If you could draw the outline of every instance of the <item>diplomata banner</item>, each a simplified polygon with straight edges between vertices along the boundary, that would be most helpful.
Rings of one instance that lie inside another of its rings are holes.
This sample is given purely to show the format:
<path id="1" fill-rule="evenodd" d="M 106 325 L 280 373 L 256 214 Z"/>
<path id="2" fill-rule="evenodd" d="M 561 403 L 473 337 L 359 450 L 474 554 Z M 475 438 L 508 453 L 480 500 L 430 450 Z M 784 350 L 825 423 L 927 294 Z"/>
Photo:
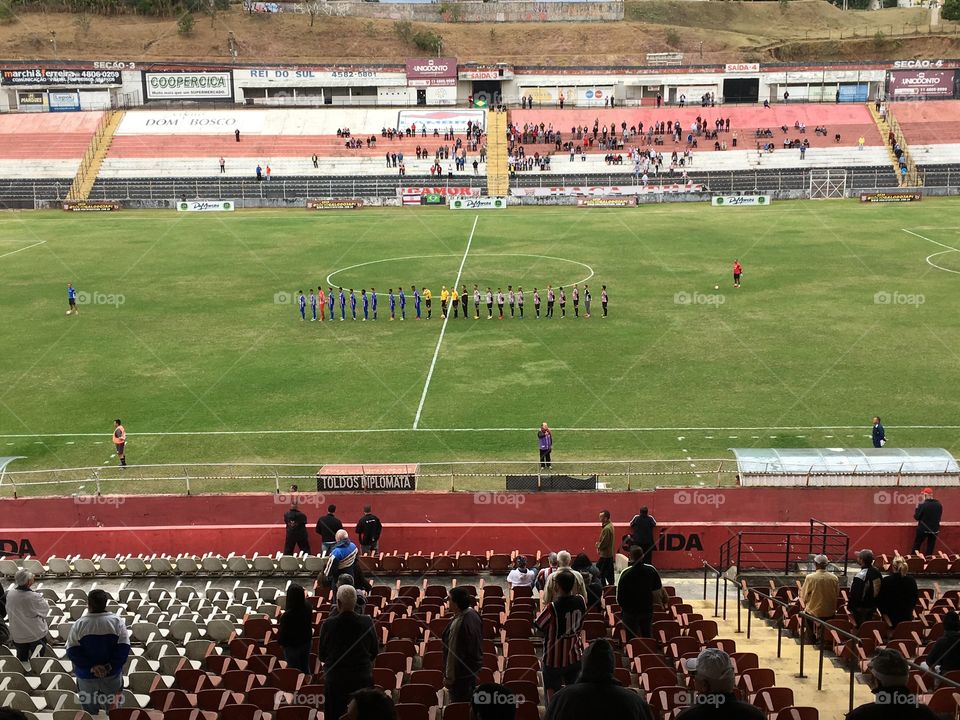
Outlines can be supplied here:
<path id="1" fill-rule="evenodd" d="M 177 203 L 177 210 L 181 212 L 209 212 L 232 211 L 236 208 L 233 201 L 218 201 L 181 201 Z"/>
<path id="2" fill-rule="evenodd" d="M 601 207 L 632 207 L 638 204 L 637 196 L 629 196 L 625 197 L 577 197 L 577 205 L 581 207 L 590 207 L 594 208 Z"/>
<path id="3" fill-rule="evenodd" d="M 415 491 L 418 465 L 414 464 L 401 464 L 397 465 L 376 464 L 372 465 L 325 465 L 317 472 L 317 492 L 360 492 L 383 491 Z"/>
<path id="4" fill-rule="evenodd" d="M 504 197 L 494 197 L 482 196 L 480 197 L 455 197 L 450 199 L 449 204 L 449 208 L 453 210 L 470 210 L 493 209 L 505 209 L 507 205 L 507 199 Z"/>
<path id="5" fill-rule="evenodd" d="M 720 196 L 713 196 L 711 202 L 712 206 L 769 206 L 773 198 L 769 195 L 722 195 Z"/>

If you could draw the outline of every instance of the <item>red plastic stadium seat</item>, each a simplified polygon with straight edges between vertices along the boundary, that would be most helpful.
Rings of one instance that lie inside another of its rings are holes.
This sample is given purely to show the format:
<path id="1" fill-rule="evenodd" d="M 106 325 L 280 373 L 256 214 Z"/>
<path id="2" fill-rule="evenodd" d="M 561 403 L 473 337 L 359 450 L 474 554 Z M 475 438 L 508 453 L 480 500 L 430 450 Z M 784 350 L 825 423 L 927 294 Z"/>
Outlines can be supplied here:
<path id="1" fill-rule="evenodd" d="M 414 684 L 421 684 L 428 685 L 437 691 L 442 690 L 444 681 L 443 672 L 439 670 L 422 669 L 420 670 L 414 670 L 409 677 L 409 683 Z"/>
<path id="2" fill-rule="evenodd" d="M 782 709 L 777 713 L 776 720 L 819 720 L 819 709 L 812 707 L 807 707 L 791 706 Z"/>
<path id="3" fill-rule="evenodd" d="M 774 715 L 784 708 L 794 705 L 793 689 L 784 687 L 772 687 L 759 690 L 751 703 L 769 715 Z"/>
<path id="4" fill-rule="evenodd" d="M 318 716 L 318 710 L 310 707 L 292 705 L 294 706 L 283 706 L 279 708 L 273 716 L 273 720 L 315 720 Z"/>
<path id="5" fill-rule="evenodd" d="M 460 702 L 446 705 L 443 710 L 442 716 L 442 720 L 471 720 L 471 704 L 466 702 Z"/>
<path id="6" fill-rule="evenodd" d="M 150 692 L 150 703 L 151 707 L 164 712 L 174 709 L 182 708 L 189 709 L 196 706 L 196 698 L 179 689 L 161 689 Z"/>
<path id="7" fill-rule="evenodd" d="M 394 672 L 391 668 L 381 667 L 373 667 L 373 684 L 381 688 L 391 694 L 400 687 L 402 677 L 402 673 Z"/>
<path id="8" fill-rule="evenodd" d="M 429 708 L 439 706 L 440 702 L 437 690 L 432 685 L 408 683 L 401 686 L 396 697 L 399 703 L 424 705 Z"/>
<path id="9" fill-rule="evenodd" d="M 150 710 L 130 708 L 119 708 L 108 711 L 109 720 L 163 720 L 163 713 L 156 710 Z"/>
<path id="10" fill-rule="evenodd" d="M 428 707 L 421 705 L 400 703 L 395 705 L 396 712 L 398 720 L 430 720 L 430 712 Z"/>
<path id="11" fill-rule="evenodd" d="M 270 674 L 268 681 L 271 685 L 287 692 L 296 693 L 307 680 L 307 676 L 295 668 L 278 668 Z"/>
<path id="12" fill-rule="evenodd" d="M 220 714 L 221 720 L 263 720 L 264 714 L 257 706 L 250 704 L 239 704 L 237 705 L 229 705 L 223 708 Z"/>

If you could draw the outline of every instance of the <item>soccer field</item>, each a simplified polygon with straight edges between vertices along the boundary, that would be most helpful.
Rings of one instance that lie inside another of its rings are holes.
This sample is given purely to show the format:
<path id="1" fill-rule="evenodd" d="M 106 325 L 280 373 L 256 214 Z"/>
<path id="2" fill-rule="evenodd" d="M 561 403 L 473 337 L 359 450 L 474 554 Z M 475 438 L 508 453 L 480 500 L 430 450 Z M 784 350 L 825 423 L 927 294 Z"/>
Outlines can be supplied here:
<path id="1" fill-rule="evenodd" d="M 437 209 L 369 209 L 357 212 L 259 211 L 216 214 L 129 211 L 115 214 L 7 213 L 0 217 L 0 296 L 4 340 L 0 363 L 0 455 L 26 455 L 10 469 L 97 466 L 110 460 L 113 418 L 123 418 L 130 464 L 256 461 L 302 463 L 531 459 L 537 454 L 535 428 L 545 419 L 555 428 L 555 460 L 729 457 L 729 446 L 867 446 L 871 415 L 882 415 L 891 446 L 956 446 L 960 433 L 960 229 L 957 200 L 926 200 L 908 205 L 874 206 L 850 202 L 786 202 L 763 208 L 714 208 L 701 204 L 665 204 L 629 209 L 519 208 L 475 214 Z M 524 286 L 527 319 L 440 319 L 440 289 L 458 279 L 470 288 Z M 301 322 L 293 296 L 321 284 L 378 291 L 378 319 L 313 322 Z M 593 317 L 575 319 L 569 298 L 566 318 L 533 318 L 532 288 L 558 287 L 587 282 L 593 294 Z M 433 290 L 433 320 L 413 320 L 411 285 Z M 408 296 L 406 321 L 388 322 L 387 289 L 403 286 Z M 80 316 L 66 316 L 68 281 L 81 293 Z M 743 287 L 732 288 L 731 267 L 735 257 L 744 265 Z M 610 317 L 601 318 L 600 287 L 610 292 Z"/>

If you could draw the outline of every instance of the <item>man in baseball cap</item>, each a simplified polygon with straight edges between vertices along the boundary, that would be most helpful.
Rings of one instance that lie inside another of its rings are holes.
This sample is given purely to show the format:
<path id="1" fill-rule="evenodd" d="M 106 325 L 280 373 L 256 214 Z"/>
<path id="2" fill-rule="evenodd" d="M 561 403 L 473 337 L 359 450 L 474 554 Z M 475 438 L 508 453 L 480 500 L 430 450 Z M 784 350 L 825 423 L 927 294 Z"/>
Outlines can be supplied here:
<path id="1" fill-rule="evenodd" d="M 934 548 L 939 531 L 943 510 L 942 504 L 933 497 L 933 488 L 927 487 L 922 490 L 922 500 L 915 509 L 914 518 L 918 522 L 912 552 L 917 554 L 922 544 L 926 543 L 926 555 L 933 555 Z"/>
<path id="2" fill-rule="evenodd" d="M 847 720 L 932 720 L 938 717 L 925 705 L 919 702 L 916 696 L 908 687 L 909 667 L 901 654 L 897 650 L 884 648 L 877 651 L 870 663 L 866 679 L 874 695 L 874 701 L 857 707 L 847 715 Z"/>
<path id="3" fill-rule="evenodd" d="M 737 699 L 735 692 L 735 672 L 730 656 L 724 651 L 714 648 L 704 649 L 695 659 L 686 660 L 686 667 L 694 676 L 694 694 L 690 707 L 678 715 L 678 720 L 704 720 L 708 719 L 751 720 L 764 720 L 764 713 L 758 708 Z"/>

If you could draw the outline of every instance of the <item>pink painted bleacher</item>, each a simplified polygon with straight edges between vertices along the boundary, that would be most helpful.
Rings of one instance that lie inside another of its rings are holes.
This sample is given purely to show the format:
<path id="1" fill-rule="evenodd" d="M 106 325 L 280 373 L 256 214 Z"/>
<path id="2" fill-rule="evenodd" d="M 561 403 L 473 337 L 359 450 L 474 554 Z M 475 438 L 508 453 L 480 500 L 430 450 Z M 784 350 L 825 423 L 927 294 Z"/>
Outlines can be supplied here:
<path id="1" fill-rule="evenodd" d="M 92 136 L 103 116 L 103 112 L 78 112 L 74 113 L 29 113 L 0 115 L 0 160 L 45 160 L 80 159 L 88 149 Z"/>
<path id="2" fill-rule="evenodd" d="M 890 107 L 893 116 L 899 123 L 904 136 L 909 145 L 930 145 L 960 143 L 960 101 L 915 102 L 893 103 Z"/>
<path id="3" fill-rule="evenodd" d="M 526 123 L 551 124 L 567 141 L 571 127 L 587 125 L 590 129 L 598 119 L 601 126 L 615 124 L 618 129 L 624 121 L 629 128 L 643 122 L 645 129 L 657 122 L 679 121 L 684 129 L 684 137 L 698 116 L 706 120 L 707 129 L 713 129 L 713 123 L 719 118 L 730 118 L 730 133 L 722 133 L 718 139 L 727 141 L 729 148 L 732 132 L 738 132 L 738 149 L 752 149 L 756 145 L 755 130 L 769 128 L 773 133 L 772 141 L 778 148 L 785 137 L 792 139 L 801 137 L 809 140 L 812 147 L 857 146 L 859 137 L 864 136 L 866 146 L 883 146 L 883 139 L 866 105 L 791 104 L 762 107 L 723 107 L 705 108 L 698 106 L 686 107 L 590 109 L 585 108 L 514 110 L 509 113 L 510 122 L 521 127 Z M 698 151 L 713 151 L 713 141 L 701 140 L 698 144 Z M 825 126 L 828 131 L 827 137 L 815 135 L 814 128 L 818 126 Z M 798 121 L 806 125 L 807 132 L 802 136 L 793 127 Z M 834 137 L 838 132 L 842 136 L 839 146 Z M 784 124 L 789 128 L 785 136 L 780 129 Z M 673 142 L 667 139 L 665 147 L 672 148 Z M 593 152 L 607 152 L 595 147 Z M 677 146 L 686 146 L 683 140 Z M 637 144 L 631 139 L 630 146 Z"/>

